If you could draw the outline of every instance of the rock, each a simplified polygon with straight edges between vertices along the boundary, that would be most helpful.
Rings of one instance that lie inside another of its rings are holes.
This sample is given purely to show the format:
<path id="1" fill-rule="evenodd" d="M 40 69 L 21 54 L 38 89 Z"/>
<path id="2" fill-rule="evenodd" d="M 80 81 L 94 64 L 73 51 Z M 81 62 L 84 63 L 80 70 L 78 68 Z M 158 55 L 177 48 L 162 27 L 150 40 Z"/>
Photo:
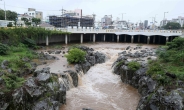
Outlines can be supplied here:
<path id="1" fill-rule="evenodd" d="M 21 61 L 28 62 L 31 60 L 29 58 L 25 57 L 21 59 L 23 60 Z"/>
<path id="2" fill-rule="evenodd" d="M 78 72 L 83 71 L 82 68 L 83 67 L 79 64 L 77 64 L 74 66 L 76 71 Z"/>
<path id="3" fill-rule="evenodd" d="M 9 64 L 10 63 L 6 60 L 3 60 L 1 64 L 1 68 L 3 69 L 7 69 Z"/>
<path id="4" fill-rule="evenodd" d="M 32 97 L 36 96 L 34 97 L 40 97 L 43 93 L 45 90 L 41 87 L 37 86 L 36 82 L 35 84 L 35 79 L 32 77 L 30 77 L 30 79 L 29 77 L 25 83 L 25 86 L 24 87 L 27 93 Z"/>
<path id="5" fill-rule="evenodd" d="M 146 53 L 146 50 L 141 50 L 141 52 Z"/>
<path id="6" fill-rule="evenodd" d="M 50 54 L 55 52 L 52 50 L 48 50 L 49 55 Z"/>
<path id="7" fill-rule="evenodd" d="M 163 87 L 160 87 L 155 93 L 149 94 L 146 96 L 142 97 L 137 107 L 137 110 L 183 110 L 183 98 L 181 94 L 180 95 L 180 91 L 183 91 L 183 89 L 172 90 L 170 93 L 164 90 L 163 91 Z"/>
<path id="8" fill-rule="evenodd" d="M 48 81 L 51 77 L 51 74 L 45 73 L 41 73 L 35 78 L 40 82 L 44 82 L 44 83 Z"/>
<path id="9" fill-rule="evenodd" d="M 24 101 L 23 103 L 25 93 L 23 92 L 23 88 L 22 87 L 16 90 L 15 91 L 12 95 L 13 97 L 13 101 L 15 105 L 21 104 L 22 103 L 23 105 Z"/>
<path id="10" fill-rule="evenodd" d="M 92 110 L 94 109 L 84 108 L 81 110 Z"/>
<path id="11" fill-rule="evenodd" d="M 59 50 L 55 51 L 55 54 L 60 54 L 61 52 L 62 51 Z"/>
<path id="12" fill-rule="evenodd" d="M 127 49 L 126 50 L 130 49 L 130 46 L 129 46 L 125 48 Z"/>
<path id="13" fill-rule="evenodd" d="M 128 58 L 126 56 L 122 55 L 118 57 L 116 61 L 118 61 L 118 62 L 122 60 L 127 60 Z"/>
<path id="14" fill-rule="evenodd" d="M 96 63 L 104 63 L 106 58 L 106 56 L 104 54 L 98 52 L 94 53 L 94 54 L 96 61 Z"/>
<path id="15" fill-rule="evenodd" d="M 81 64 L 82 68 L 84 74 L 90 69 L 91 65 L 89 62 L 85 61 L 85 62 Z"/>
<path id="16" fill-rule="evenodd" d="M 35 105 L 32 110 L 59 110 L 59 105 L 58 101 L 54 101 L 49 98 L 47 98 L 43 100 L 35 103 L 34 105 Z"/>
<path id="17" fill-rule="evenodd" d="M 122 55 L 126 54 L 126 51 L 124 51 L 117 54 L 119 55 L 124 54 Z"/>
<path id="18" fill-rule="evenodd" d="M 86 59 L 92 66 L 96 64 L 96 61 L 95 56 L 87 56 Z"/>
<path id="19" fill-rule="evenodd" d="M 73 84 L 76 88 L 78 85 L 78 77 L 77 73 L 71 70 L 66 71 L 68 72 L 71 77 L 73 81 Z"/>

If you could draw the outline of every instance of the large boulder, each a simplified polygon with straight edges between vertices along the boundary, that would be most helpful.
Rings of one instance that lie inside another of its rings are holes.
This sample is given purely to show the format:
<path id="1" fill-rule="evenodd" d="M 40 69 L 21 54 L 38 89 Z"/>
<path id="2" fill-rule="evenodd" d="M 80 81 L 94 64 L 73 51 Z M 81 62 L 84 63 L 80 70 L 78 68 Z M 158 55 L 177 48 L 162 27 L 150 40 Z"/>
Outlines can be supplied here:
<path id="1" fill-rule="evenodd" d="M 97 52 L 95 52 L 94 55 L 96 60 L 96 64 L 99 63 L 104 63 L 106 58 L 105 54 Z"/>
<path id="2" fill-rule="evenodd" d="M 180 89 L 173 90 L 170 92 L 167 91 L 162 88 L 164 87 L 160 87 L 159 89 L 154 92 L 149 94 L 146 95 L 148 96 L 144 96 L 141 98 L 137 107 L 137 110 L 183 110 L 184 106 L 183 103 L 183 99 L 184 101 L 183 96 L 184 90 L 180 88 Z"/>

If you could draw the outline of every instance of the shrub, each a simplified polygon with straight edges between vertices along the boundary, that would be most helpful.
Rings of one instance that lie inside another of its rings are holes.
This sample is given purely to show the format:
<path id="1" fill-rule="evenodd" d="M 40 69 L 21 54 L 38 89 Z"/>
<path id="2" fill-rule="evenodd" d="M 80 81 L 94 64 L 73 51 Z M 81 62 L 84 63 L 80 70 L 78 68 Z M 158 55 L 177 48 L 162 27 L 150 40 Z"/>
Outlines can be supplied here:
<path id="1" fill-rule="evenodd" d="M 25 80 L 24 79 L 24 78 L 17 77 L 15 74 L 8 74 L 8 73 L 4 75 L 3 74 L 2 79 L 3 79 L 5 83 L 6 89 L 11 90 L 21 87 Z"/>
<path id="2" fill-rule="evenodd" d="M 77 63 L 85 61 L 85 58 L 86 52 L 83 51 L 77 48 L 72 48 L 74 49 L 70 49 L 67 55 L 64 56 L 66 57 L 68 62 L 71 63 Z"/>
<path id="3" fill-rule="evenodd" d="M 4 55 L 7 54 L 8 48 L 9 50 L 8 46 L 7 46 L 4 44 L 0 43 L 0 55 Z"/>
<path id="4" fill-rule="evenodd" d="M 119 67 L 123 65 L 124 64 L 124 60 L 122 60 L 117 63 L 117 67 Z"/>
<path id="5" fill-rule="evenodd" d="M 133 61 L 128 63 L 128 68 L 131 70 L 135 71 L 139 69 L 141 65 L 137 62 Z"/>
<path id="6" fill-rule="evenodd" d="M 36 46 L 36 42 L 33 40 L 29 38 L 25 38 L 23 42 L 23 43 L 29 47 L 35 47 Z"/>

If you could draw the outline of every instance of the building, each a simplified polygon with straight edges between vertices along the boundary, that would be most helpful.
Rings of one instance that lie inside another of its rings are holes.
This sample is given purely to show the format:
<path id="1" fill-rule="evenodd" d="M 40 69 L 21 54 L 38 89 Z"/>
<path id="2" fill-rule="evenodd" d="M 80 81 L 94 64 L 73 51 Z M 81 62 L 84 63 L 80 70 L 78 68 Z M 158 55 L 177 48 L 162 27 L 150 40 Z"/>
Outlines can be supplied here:
<path id="1" fill-rule="evenodd" d="M 6 26 L 10 23 L 12 23 L 12 25 L 14 25 L 14 21 L 4 20 L 0 20 L 0 27 L 8 27 Z"/>
<path id="2" fill-rule="evenodd" d="M 106 26 L 112 25 L 112 15 L 108 16 L 109 15 L 105 15 L 101 20 L 102 26 L 104 27 L 108 27 Z"/>
<path id="3" fill-rule="evenodd" d="M 31 16 L 35 18 L 39 18 L 39 19 L 43 20 L 43 12 L 39 11 L 35 11 L 37 10 L 33 8 L 28 8 L 28 12 L 26 12 L 23 14 Z"/>
<path id="4" fill-rule="evenodd" d="M 172 20 L 168 20 L 166 19 L 161 21 L 160 24 L 161 27 L 164 26 L 169 22 L 175 22 L 180 24 L 181 26 L 181 28 L 184 24 L 184 17 L 179 16 L 178 18 L 173 18 Z"/>
<path id="5" fill-rule="evenodd" d="M 139 29 L 143 29 L 144 28 L 144 24 L 140 22 L 139 25 Z"/>
<path id="6" fill-rule="evenodd" d="M 77 9 L 73 11 L 71 11 L 63 10 L 62 8 L 61 12 L 62 10 L 62 15 L 56 16 L 57 15 L 53 15 L 49 16 L 49 24 L 54 26 L 57 27 L 65 28 L 69 26 L 74 27 L 94 27 L 95 15 L 93 14 L 94 15 L 89 15 L 83 16 L 82 11 L 82 9 Z"/>
<path id="7" fill-rule="evenodd" d="M 147 29 L 148 27 L 148 20 L 145 20 L 144 23 L 144 29 Z"/>

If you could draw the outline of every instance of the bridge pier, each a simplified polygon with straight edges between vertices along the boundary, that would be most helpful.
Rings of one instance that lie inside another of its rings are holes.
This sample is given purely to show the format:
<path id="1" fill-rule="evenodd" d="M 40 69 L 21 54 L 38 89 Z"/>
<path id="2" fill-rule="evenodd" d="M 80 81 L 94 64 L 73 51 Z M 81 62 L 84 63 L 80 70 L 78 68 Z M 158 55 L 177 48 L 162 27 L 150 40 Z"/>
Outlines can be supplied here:
<path id="1" fill-rule="evenodd" d="M 81 34 L 81 38 L 80 39 L 81 43 L 83 43 L 83 34 Z"/>
<path id="2" fill-rule="evenodd" d="M 126 36 L 125 34 L 124 41 L 125 43 L 126 41 Z"/>
<path id="3" fill-rule="evenodd" d="M 46 46 L 50 45 L 49 44 L 49 40 L 47 35 L 46 37 Z"/>
<path id="4" fill-rule="evenodd" d="M 138 43 L 140 43 L 140 34 L 138 37 Z"/>
<path id="5" fill-rule="evenodd" d="M 114 43 L 114 35 L 112 35 L 112 40 Z"/>
<path id="6" fill-rule="evenodd" d="M 153 36 L 153 44 L 155 44 L 155 36 Z"/>
<path id="7" fill-rule="evenodd" d="M 117 35 L 117 42 L 119 42 L 119 35 Z"/>
<path id="8" fill-rule="evenodd" d="M 168 38 L 170 37 L 166 36 L 166 44 L 168 42 Z"/>
<path id="9" fill-rule="evenodd" d="M 93 42 L 95 42 L 95 34 L 93 34 Z"/>
<path id="10" fill-rule="evenodd" d="M 105 37 L 106 37 L 104 33 L 104 43 L 105 41 Z"/>
<path id="11" fill-rule="evenodd" d="M 150 42 L 150 36 L 148 36 L 147 39 L 147 44 L 151 43 Z"/>
<path id="12" fill-rule="evenodd" d="M 134 36 L 132 35 L 131 40 L 131 42 L 132 44 L 134 40 Z"/>
<path id="13" fill-rule="evenodd" d="M 68 44 L 68 37 L 66 33 L 65 38 L 65 44 Z"/>

